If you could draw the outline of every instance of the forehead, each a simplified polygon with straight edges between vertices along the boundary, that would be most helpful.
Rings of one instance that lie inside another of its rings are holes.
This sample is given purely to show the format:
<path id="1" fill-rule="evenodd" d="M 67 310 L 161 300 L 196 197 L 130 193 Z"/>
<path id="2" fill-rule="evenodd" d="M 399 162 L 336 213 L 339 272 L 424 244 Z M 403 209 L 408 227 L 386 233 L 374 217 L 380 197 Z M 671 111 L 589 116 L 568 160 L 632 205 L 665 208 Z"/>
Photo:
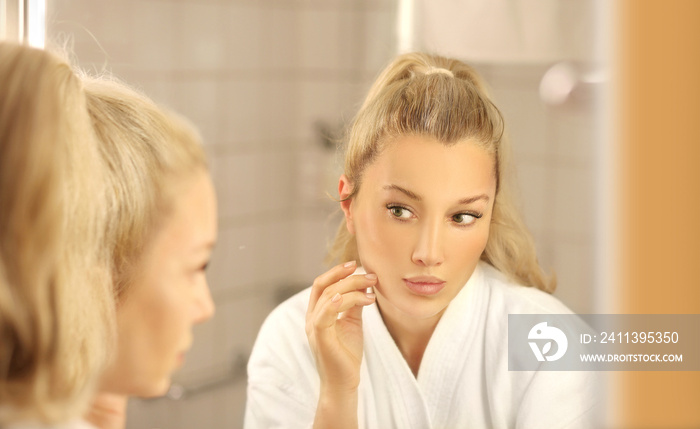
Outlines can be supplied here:
<path id="1" fill-rule="evenodd" d="M 466 140 L 450 145 L 446 145 L 434 139 L 417 136 L 403 136 L 386 143 L 382 151 L 366 169 L 364 173 L 363 184 L 374 183 L 378 189 L 387 184 L 392 184 L 410 188 L 413 191 L 427 196 L 436 194 L 448 196 L 455 194 L 463 198 L 474 192 L 487 193 L 495 192 L 495 179 L 494 156 L 475 142 Z"/>

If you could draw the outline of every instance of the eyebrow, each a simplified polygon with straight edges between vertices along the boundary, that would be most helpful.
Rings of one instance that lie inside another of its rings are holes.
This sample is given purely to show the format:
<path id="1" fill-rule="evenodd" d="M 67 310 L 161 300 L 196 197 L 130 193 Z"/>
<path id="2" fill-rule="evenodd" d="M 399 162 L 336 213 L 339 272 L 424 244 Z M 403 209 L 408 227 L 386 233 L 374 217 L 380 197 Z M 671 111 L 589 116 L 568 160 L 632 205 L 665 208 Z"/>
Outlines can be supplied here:
<path id="1" fill-rule="evenodd" d="M 393 190 L 398 191 L 404 194 L 410 198 L 418 202 L 422 201 L 422 197 L 415 193 L 409 190 L 394 184 L 389 185 L 385 185 L 382 189 L 389 190 Z M 488 195 L 484 194 L 474 196 L 465 198 L 459 200 L 457 204 L 470 204 L 476 201 L 480 200 L 489 201 Z"/>

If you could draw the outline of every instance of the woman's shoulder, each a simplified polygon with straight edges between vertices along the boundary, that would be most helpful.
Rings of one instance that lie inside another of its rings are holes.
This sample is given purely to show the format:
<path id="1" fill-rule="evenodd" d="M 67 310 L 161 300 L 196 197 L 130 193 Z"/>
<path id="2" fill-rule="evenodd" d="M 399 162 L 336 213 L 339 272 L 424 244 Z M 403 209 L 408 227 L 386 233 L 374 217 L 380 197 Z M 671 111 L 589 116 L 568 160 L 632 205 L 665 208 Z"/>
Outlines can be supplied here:
<path id="1" fill-rule="evenodd" d="M 503 273 L 488 263 L 482 262 L 480 266 L 483 274 L 484 282 L 488 288 L 490 296 L 490 307 L 501 306 L 509 313 L 532 314 L 571 314 L 572 312 L 568 307 L 552 295 L 534 287 L 526 286 L 517 283 L 509 278 Z"/>

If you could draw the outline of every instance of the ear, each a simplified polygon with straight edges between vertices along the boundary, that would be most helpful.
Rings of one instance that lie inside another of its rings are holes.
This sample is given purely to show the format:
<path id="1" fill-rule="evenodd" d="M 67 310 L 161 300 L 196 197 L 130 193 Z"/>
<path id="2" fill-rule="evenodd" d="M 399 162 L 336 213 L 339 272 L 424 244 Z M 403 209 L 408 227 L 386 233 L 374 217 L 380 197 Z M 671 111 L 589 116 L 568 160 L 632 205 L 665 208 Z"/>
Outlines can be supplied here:
<path id="1" fill-rule="evenodd" d="M 346 226 L 349 232 L 354 235 L 355 233 L 353 220 L 352 215 L 351 209 L 352 198 L 347 198 L 352 194 L 353 186 L 345 174 L 340 176 L 338 187 L 339 196 L 341 200 L 340 205 L 344 213 L 346 221 Z"/>

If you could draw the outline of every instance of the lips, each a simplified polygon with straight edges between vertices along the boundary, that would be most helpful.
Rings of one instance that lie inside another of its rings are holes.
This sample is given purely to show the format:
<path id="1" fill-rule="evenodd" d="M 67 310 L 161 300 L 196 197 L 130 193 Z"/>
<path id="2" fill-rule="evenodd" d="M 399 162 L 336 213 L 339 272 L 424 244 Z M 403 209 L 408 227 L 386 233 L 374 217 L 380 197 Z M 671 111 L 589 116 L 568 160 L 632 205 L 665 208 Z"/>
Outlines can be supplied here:
<path id="1" fill-rule="evenodd" d="M 407 287 L 414 293 L 418 295 L 427 296 L 434 295 L 440 292 L 444 288 L 446 283 L 444 280 L 431 276 L 416 276 L 418 277 L 404 278 L 403 280 Z"/>

